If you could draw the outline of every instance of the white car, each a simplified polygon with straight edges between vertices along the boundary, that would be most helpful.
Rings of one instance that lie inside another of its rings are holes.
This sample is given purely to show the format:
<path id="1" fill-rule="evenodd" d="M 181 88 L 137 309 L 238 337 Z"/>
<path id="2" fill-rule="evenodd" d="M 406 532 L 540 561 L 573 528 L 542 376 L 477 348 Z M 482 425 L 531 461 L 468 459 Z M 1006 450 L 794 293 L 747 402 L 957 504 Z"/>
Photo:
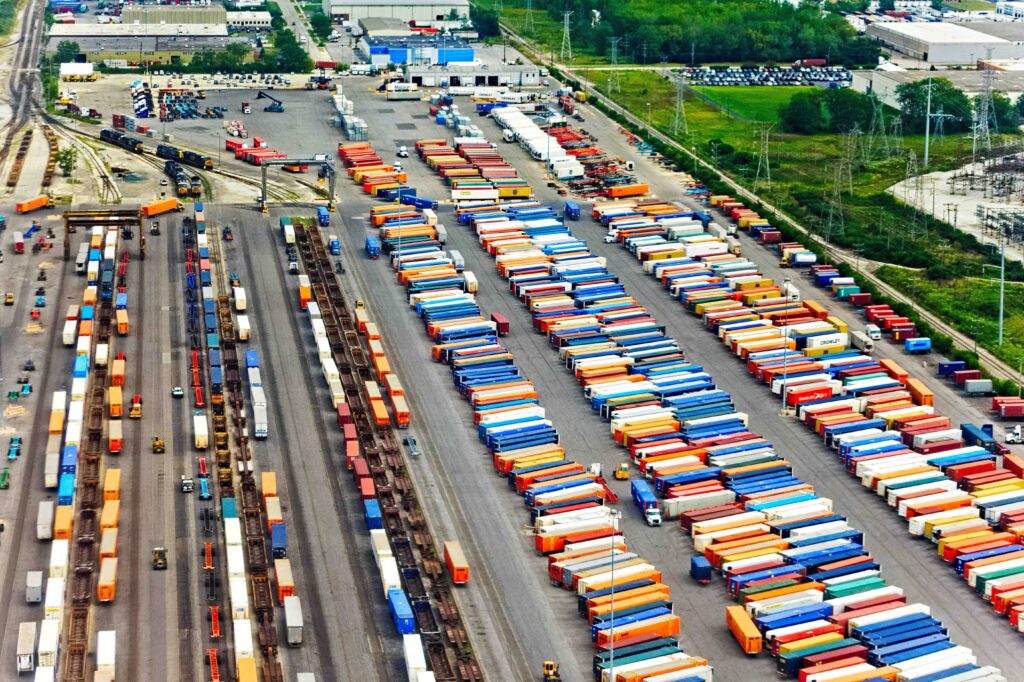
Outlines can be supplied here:
<path id="1" fill-rule="evenodd" d="M 617 241 L 617 236 L 608 234 L 606 234 L 603 239 L 604 244 L 605 243 L 613 243 Z"/>

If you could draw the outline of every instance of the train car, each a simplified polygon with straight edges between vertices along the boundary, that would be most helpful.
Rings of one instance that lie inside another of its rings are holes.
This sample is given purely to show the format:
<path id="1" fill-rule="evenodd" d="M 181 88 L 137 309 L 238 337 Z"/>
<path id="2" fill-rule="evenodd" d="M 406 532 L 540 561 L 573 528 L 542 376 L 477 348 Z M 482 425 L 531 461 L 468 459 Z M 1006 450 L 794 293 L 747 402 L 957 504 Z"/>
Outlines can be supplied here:
<path id="1" fill-rule="evenodd" d="M 157 156 L 165 159 L 180 160 L 182 159 L 182 151 L 173 146 L 161 144 L 157 146 Z"/>
<path id="2" fill-rule="evenodd" d="M 143 143 L 137 139 L 111 129 L 105 129 L 101 131 L 100 136 L 102 140 L 120 147 L 135 153 L 143 153 Z"/>
<path id="3" fill-rule="evenodd" d="M 189 178 L 190 190 L 190 196 L 198 198 L 202 196 L 202 184 L 201 179 L 197 176 L 192 176 Z"/>
<path id="4" fill-rule="evenodd" d="M 203 169 L 209 170 L 213 168 L 213 163 L 212 158 L 201 155 L 195 152 L 187 151 L 182 152 L 182 159 L 186 164 Z"/>

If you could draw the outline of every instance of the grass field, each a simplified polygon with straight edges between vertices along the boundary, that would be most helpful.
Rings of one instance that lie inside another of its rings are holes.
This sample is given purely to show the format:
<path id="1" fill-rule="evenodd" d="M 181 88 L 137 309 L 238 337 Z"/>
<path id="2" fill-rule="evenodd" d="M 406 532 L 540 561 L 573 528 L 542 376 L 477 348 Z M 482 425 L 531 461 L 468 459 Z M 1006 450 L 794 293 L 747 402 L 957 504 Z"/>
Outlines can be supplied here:
<path id="1" fill-rule="evenodd" d="M 995 11 L 996 7 L 995 3 L 984 0 L 947 0 L 944 3 L 945 8 L 954 11 Z"/>
<path id="2" fill-rule="evenodd" d="M 695 90 L 743 117 L 758 121 L 774 122 L 778 120 L 779 111 L 787 104 L 793 96 L 801 92 L 809 92 L 817 89 L 812 86 L 746 86 L 742 87 L 720 86 L 695 86 Z"/>

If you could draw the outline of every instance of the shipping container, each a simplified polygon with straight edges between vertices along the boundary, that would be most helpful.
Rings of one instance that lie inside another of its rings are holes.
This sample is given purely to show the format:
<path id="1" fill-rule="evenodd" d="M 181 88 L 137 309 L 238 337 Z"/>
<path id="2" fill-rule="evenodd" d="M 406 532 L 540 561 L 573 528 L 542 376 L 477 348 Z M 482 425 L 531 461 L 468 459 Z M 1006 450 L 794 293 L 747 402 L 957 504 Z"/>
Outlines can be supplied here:
<path id="1" fill-rule="evenodd" d="M 443 545 L 443 552 L 445 561 L 453 583 L 457 585 L 462 585 L 468 582 L 470 574 L 470 569 L 459 541 L 446 541 Z"/>

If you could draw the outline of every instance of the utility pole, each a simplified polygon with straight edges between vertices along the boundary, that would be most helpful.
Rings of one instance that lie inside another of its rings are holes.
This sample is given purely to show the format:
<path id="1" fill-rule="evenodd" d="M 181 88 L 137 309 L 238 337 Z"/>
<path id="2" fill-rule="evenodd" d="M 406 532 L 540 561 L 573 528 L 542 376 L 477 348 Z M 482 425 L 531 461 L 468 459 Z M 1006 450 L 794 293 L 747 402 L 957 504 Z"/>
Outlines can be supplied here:
<path id="1" fill-rule="evenodd" d="M 929 158 L 929 144 L 930 132 L 931 110 L 931 105 L 933 82 L 930 77 L 926 86 L 927 92 L 926 121 L 925 139 L 924 150 L 923 167 L 927 167 Z"/>
<path id="2" fill-rule="evenodd" d="M 573 60 L 571 42 L 571 34 L 570 19 L 574 12 L 572 11 L 563 11 L 563 34 L 560 55 L 560 60 L 564 65 Z"/>
<path id="3" fill-rule="evenodd" d="M 614 35 L 611 39 L 611 70 L 609 71 L 607 89 L 609 96 L 614 93 L 620 91 L 621 87 L 619 73 L 617 68 L 618 46 L 622 38 Z"/>

